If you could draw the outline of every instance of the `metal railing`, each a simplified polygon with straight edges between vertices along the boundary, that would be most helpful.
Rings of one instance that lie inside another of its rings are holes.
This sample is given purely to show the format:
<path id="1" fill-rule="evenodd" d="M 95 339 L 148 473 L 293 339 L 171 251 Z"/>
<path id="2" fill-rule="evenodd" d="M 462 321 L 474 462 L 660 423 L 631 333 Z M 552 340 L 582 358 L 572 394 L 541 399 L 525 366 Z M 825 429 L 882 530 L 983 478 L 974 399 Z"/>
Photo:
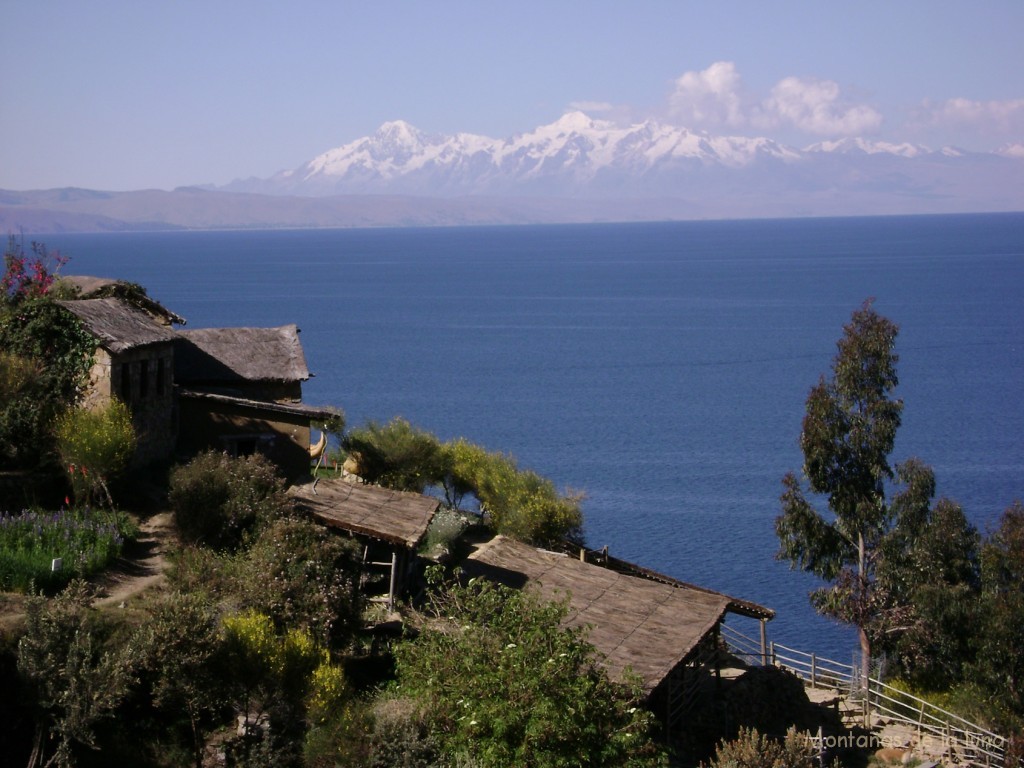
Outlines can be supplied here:
<path id="1" fill-rule="evenodd" d="M 760 643 L 723 624 L 722 637 L 732 655 L 755 665 L 772 665 L 788 670 L 812 686 L 837 690 L 861 707 L 867 721 L 873 718 L 897 722 L 915 731 L 920 745 L 957 764 L 976 766 L 1004 766 L 1007 739 L 914 695 L 900 690 L 872 677 L 864 678 L 857 667 L 787 647 L 773 642 L 765 652 L 761 651 Z"/>

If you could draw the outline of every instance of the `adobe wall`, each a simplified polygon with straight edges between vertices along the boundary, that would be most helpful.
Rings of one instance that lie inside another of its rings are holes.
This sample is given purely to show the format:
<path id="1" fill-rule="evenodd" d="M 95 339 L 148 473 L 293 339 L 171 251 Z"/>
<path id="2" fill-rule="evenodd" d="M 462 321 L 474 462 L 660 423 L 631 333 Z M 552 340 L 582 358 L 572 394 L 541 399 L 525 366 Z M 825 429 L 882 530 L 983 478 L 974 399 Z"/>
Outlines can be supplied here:
<path id="1" fill-rule="evenodd" d="M 270 412 L 254 407 L 182 398 L 179 403 L 180 416 L 179 451 L 186 455 L 193 455 L 207 449 L 223 450 L 232 455 L 246 455 L 256 452 L 263 454 L 277 465 L 288 480 L 294 480 L 309 474 L 310 466 L 309 448 L 310 444 L 309 417 Z"/>

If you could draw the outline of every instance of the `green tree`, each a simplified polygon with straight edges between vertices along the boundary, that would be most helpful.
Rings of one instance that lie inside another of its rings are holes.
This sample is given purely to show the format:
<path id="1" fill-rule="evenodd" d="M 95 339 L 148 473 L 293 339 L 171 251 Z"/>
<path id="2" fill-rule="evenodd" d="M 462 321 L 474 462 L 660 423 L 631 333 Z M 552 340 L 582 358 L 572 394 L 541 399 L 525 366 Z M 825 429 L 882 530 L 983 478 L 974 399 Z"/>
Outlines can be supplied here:
<path id="1" fill-rule="evenodd" d="M 891 396 L 898 383 L 895 347 L 898 326 L 876 313 L 868 301 L 854 313 L 838 343 L 830 380 L 822 376 L 808 395 L 800 440 L 804 459 L 803 472 L 812 493 L 825 495 L 831 516 L 829 520 L 811 506 L 796 475 L 790 472 L 783 478 L 782 511 L 775 524 L 780 543 L 780 557 L 832 584 L 811 593 L 817 611 L 858 627 L 864 675 L 868 674 L 871 646 L 867 629 L 872 619 L 873 554 L 892 521 L 885 495 L 885 483 L 894 476 L 888 460 L 901 422 L 902 401 Z"/>
<path id="2" fill-rule="evenodd" d="M 466 760 L 480 766 L 637 766 L 661 764 L 661 756 L 650 738 L 652 715 L 641 707 L 642 691 L 635 681 L 620 684 L 609 681 L 582 629 L 562 627 L 568 603 L 548 603 L 529 592 L 518 591 L 480 579 L 465 586 L 451 585 L 436 592 L 420 636 L 396 648 L 397 682 L 394 694 L 414 701 L 448 760 Z"/>
<path id="3" fill-rule="evenodd" d="M 68 473 L 78 502 L 87 502 L 102 493 L 102 497 L 112 509 L 113 499 L 109 490 L 109 481 L 126 468 L 134 452 L 137 443 L 130 409 L 116 397 L 103 406 L 91 409 L 83 408 L 70 409 L 58 418 L 55 427 L 58 451 L 65 469 Z"/>
<path id="4" fill-rule="evenodd" d="M 979 586 L 979 534 L 956 503 L 944 498 L 932 505 L 935 483 L 933 471 L 913 458 L 897 467 L 897 476 L 905 487 L 894 496 L 890 509 L 893 525 L 880 541 L 877 549 L 873 601 L 874 614 L 867 629 L 874 649 L 885 652 L 892 668 L 888 671 L 923 689 L 941 691 L 961 681 L 972 654 L 971 646 L 977 618 Z"/>
<path id="5" fill-rule="evenodd" d="M 982 597 L 975 663 L 972 671 L 977 681 L 986 688 L 993 700 L 1011 716 L 1001 726 L 1020 729 L 1024 723 L 1024 654 L 1020 653 L 1024 645 L 1024 505 L 1017 501 L 1003 513 L 998 528 L 982 545 Z"/>
<path id="6" fill-rule="evenodd" d="M 479 503 L 480 512 L 498 533 L 539 546 L 556 546 L 565 540 L 582 543 L 582 494 L 571 493 L 560 494 L 551 481 L 530 470 L 521 469 L 512 456 L 488 450 L 461 439 L 444 444 L 447 472 L 443 481 L 446 498 L 451 504 L 459 505 L 467 494 L 472 494 Z"/>
<path id="7" fill-rule="evenodd" d="M 396 417 L 383 426 L 372 421 L 362 428 L 351 430 L 344 440 L 343 446 L 357 462 L 359 469 L 358 474 L 369 482 L 404 491 L 422 492 L 430 486 L 440 483 L 446 469 L 440 442 L 434 435 L 412 426 L 408 421 Z"/>

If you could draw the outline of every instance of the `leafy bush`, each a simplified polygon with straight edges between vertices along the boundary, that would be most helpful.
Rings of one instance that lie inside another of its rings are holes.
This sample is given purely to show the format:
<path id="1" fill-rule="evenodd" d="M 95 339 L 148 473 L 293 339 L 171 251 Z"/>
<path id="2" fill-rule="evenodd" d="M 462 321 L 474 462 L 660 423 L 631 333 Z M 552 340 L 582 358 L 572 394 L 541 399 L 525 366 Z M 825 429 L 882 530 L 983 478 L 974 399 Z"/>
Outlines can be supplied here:
<path id="1" fill-rule="evenodd" d="M 521 470 L 513 458 L 499 452 L 490 452 L 461 439 L 448 444 L 449 473 L 445 486 L 450 498 L 459 498 L 470 491 L 479 499 L 481 509 L 497 532 L 525 542 L 543 546 L 556 544 L 565 539 L 582 541 L 582 514 L 580 508 L 581 494 L 560 495 L 551 481 L 530 470 Z"/>
<path id="2" fill-rule="evenodd" d="M 279 630 L 289 626 L 310 632 L 321 645 L 339 645 L 350 637 L 359 620 L 360 604 L 357 591 L 361 570 L 359 551 L 354 542 L 331 533 L 324 527 L 308 521 L 282 519 L 271 524 L 254 543 L 246 556 L 240 559 L 237 568 L 238 578 L 235 589 L 243 606 L 261 611 L 271 617 Z"/>
<path id="3" fill-rule="evenodd" d="M 231 607 L 236 610 L 239 606 L 239 600 L 234 594 L 240 571 L 244 564 L 244 553 L 218 552 L 203 546 L 187 545 L 169 553 L 168 558 L 170 565 L 167 575 L 170 587 L 183 593 L 199 595 L 213 602 L 224 602 L 230 595 Z"/>
<path id="4" fill-rule="evenodd" d="M 396 418 L 383 426 L 371 421 L 364 428 L 352 430 L 344 439 L 344 447 L 358 463 L 359 475 L 369 482 L 404 491 L 422 492 L 429 486 L 440 482 L 445 470 L 441 445 L 435 436 L 412 426 L 407 420 Z"/>
<path id="5" fill-rule="evenodd" d="M 251 611 L 224 619 L 226 657 L 225 662 L 231 676 L 234 708 L 245 716 L 245 722 L 254 726 L 249 738 L 237 745 L 243 758 L 255 750 L 273 755 L 273 765 L 298 764 L 306 724 L 306 709 L 312 697 L 317 697 L 324 706 L 336 705 L 343 692 L 337 689 L 337 676 L 325 670 L 331 667 L 327 652 L 319 648 L 310 633 L 297 629 L 290 629 L 282 635 L 276 633 L 270 617 Z M 268 731 L 261 735 L 260 722 L 269 723 Z"/>
<path id="6" fill-rule="evenodd" d="M 476 579 L 467 586 L 450 585 L 436 594 L 421 635 L 396 649 L 397 693 L 413 701 L 446 758 L 472 761 L 479 766 L 642 766 L 662 764 L 662 757 L 649 737 L 653 717 L 639 705 L 643 694 L 637 682 L 611 683 L 582 630 L 562 627 L 568 604 L 547 603 L 533 594 Z"/>
<path id="7" fill-rule="evenodd" d="M 46 296 L 23 301 L 14 308 L 0 309 L 0 347 L 9 356 L 4 364 L 13 393 L 11 397 L 0 398 L 0 468 L 26 468 L 55 467 L 56 459 L 51 427 L 56 417 L 77 401 L 88 380 L 88 373 L 96 343 L 79 320 Z M 24 374 L 26 367 L 33 372 L 32 378 L 26 382 Z M 11 356 L 16 356 L 19 362 L 12 362 Z"/>
<path id="8" fill-rule="evenodd" d="M 761 734 L 755 729 L 742 728 L 736 739 L 722 742 L 717 748 L 716 755 L 709 768 L 817 768 L 816 752 L 808 737 L 791 728 L 787 733 L 784 741 L 780 742 Z"/>
<path id="9" fill-rule="evenodd" d="M 284 485 L 270 461 L 261 455 L 233 458 L 224 453 L 209 451 L 199 455 L 187 464 L 173 469 L 170 480 L 169 499 L 179 531 L 186 541 L 197 542 L 218 549 L 234 549 L 249 541 L 260 528 L 290 512 L 291 505 L 284 491 Z"/>
<path id="10" fill-rule="evenodd" d="M 195 765 L 200 765 L 206 732 L 221 710 L 226 698 L 224 681 L 217 671 L 218 658 L 222 650 L 220 619 L 213 605 L 201 595 L 172 592 L 154 607 L 151 617 L 138 631 L 137 640 L 143 651 L 149 697 L 160 714 L 159 728 L 163 737 L 176 738 L 182 745 L 187 744 Z"/>
<path id="11" fill-rule="evenodd" d="M 429 731 L 430 721 L 418 709 L 415 702 L 406 699 L 385 697 L 376 703 L 373 710 L 373 726 L 370 738 L 367 765 L 371 768 L 389 768 L 400 765 L 409 768 L 432 768 L 438 764 L 438 744 Z"/>
<path id="12" fill-rule="evenodd" d="M 529 470 L 521 470 L 513 458 L 499 452 L 492 452 L 461 439 L 442 444 L 435 436 L 411 426 L 406 420 L 396 418 L 383 427 L 372 422 L 365 428 L 353 431 L 346 437 L 345 446 L 358 464 L 358 474 L 368 481 L 400 490 L 422 492 L 432 486 L 443 488 L 448 507 L 458 508 L 467 494 L 473 494 L 479 502 L 481 511 L 497 532 L 536 545 L 555 545 L 566 539 L 582 541 L 581 495 L 560 495 L 552 482 Z"/>
<path id="13" fill-rule="evenodd" d="M 7 351 L 0 351 L 0 401 L 7 402 L 15 399 L 41 374 L 42 368 L 38 362 Z"/>
<path id="14" fill-rule="evenodd" d="M 74 489 L 76 501 L 86 503 L 97 500 L 101 491 L 106 502 L 113 508 L 113 501 L 108 486 L 109 481 L 128 465 L 136 446 L 136 438 L 130 411 L 126 405 L 115 398 L 102 407 L 94 409 L 78 408 L 66 411 L 56 422 L 57 449 Z"/>
<path id="15" fill-rule="evenodd" d="M 0 591 L 29 591 L 34 583 L 36 588 L 51 591 L 61 588 L 75 577 L 88 577 L 105 569 L 120 555 L 125 539 L 137 536 L 137 527 L 126 514 L 85 508 L 55 512 L 25 511 L 18 515 L 0 514 Z M 63 559 L 61 570 L 52 571 L 50 567 L 54 558 Z"/>
<path id="16" fill-rule="evenodd" d="M 130 645 L 119 645 L 109 641 L 110 633 L 90 605 L 93 596 L 84 582 L 73 582 L 64 592 L 52 599 L 35 596 L 27 603 L 27 626 L 18 648 L 18 668 L 34 688 L 37 702 L 44 716 L 37 725 L 38 743 L 42 750 L 54 753 L 46 765 L 75 766 L 75 752 L 83 746 L 96 747 L 96 727 L 101 721 L 110 717 L 129 690 L 134 665 L 133 650 Z"/>

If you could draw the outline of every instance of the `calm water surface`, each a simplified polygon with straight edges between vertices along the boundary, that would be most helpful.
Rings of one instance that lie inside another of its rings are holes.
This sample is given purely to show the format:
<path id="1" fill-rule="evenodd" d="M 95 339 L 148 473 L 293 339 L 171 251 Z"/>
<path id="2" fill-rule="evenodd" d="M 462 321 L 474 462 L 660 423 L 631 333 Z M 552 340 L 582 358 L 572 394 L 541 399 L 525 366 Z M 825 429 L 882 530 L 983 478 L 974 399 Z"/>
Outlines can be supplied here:
<path id="1" fill-rule="evenodd" d="M 299 323 L 310 368 L 316 375 L 303 389 L 307 402 L 342 406 L 351 425 L 400 415 L 444 438 L 459 436 L 504 451 L 563 486 L 584 491 L 588 543 L 668 574 L 768 605 L 780 613 L 769 629 L 772 638 L 848 662 L 856 644 L 852 632 L 813 615 L 805 596 L 816 581 L 774 560 L 780 478 L 802 464 L 797 441 L 806 393 L 830 364 L 842 326 L 867 296 L 899 326 L 900 390 L 907 405 L 894 459 L 919 456 L 937 471 L 939 493 L 958 500 L 983 530 L 1015 499 L 1024 499 L 1024 214 L 1007 215 L 485 228 L 48 235 L 42 240 L 72 257 L 67 271 L 133 279 L 195 327 Z"/>

